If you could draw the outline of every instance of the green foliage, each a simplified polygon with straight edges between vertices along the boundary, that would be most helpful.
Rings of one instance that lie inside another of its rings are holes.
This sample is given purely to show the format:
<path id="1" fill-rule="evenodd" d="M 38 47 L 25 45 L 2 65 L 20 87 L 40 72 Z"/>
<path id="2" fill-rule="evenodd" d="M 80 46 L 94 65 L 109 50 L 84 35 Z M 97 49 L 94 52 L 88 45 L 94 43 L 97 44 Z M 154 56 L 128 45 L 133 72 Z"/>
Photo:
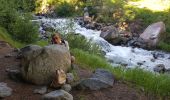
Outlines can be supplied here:
<path id="1" fill-rule="evenodd" d="M 76 63 L 87 68 L 94 70 L 97 68 L 103 68 L 107 70 L 112 72 L 115 76 L 116 78 L 121 79 L 128 82 L 132 83 L 138 87 L 143 88 L 145 92 L 154 93 L 155 95 L 165 97 L 170 95 L 170 86 L 169 88 L 170 80 L 170 76 L 165 74 L 158 74 L 147 71 L 145 71 L 142 69 L 137 68 L 133 69 L 128 69 L 121 67 L 114 67 L 109 64 L 105 59 L 93 54 L 91 54 L 88 52 L 83 51 L 78 49 L 75 49 L 71 50 L 71 52 L 76 58 Z"/>
<path id="2" fill-rule="evenodd" d="M 88 52 L 78 49 L 73 49 L 72 48 L 71 53 L 73 53 L 73 54 L 76 58 L 77 63 L 78 63 L 83 66 L 87 67 L 91 69 L 95 69 L 99 67 L 102 67 L 107 68 L 112 66 L 106 62 L 108 61 L 105 60 L 105 59 L 98 56 L 94 54 L 92 54 Z"/>
<path id="3" fill-rule="evenodd" d="M 170 76 L 165 74 L 163 75 L 164 74 L 160 74 L 160 75 L 149 72 L 139 69 L 135 68 L 137 69 L 130 69 L 126 70 L 126 72 L 124 74 L 124 79 L 128 81 L 133 82 L 133 83 L 139 85 L 137 86 L 142 86 L 146 92 L 151 92 L 155 94 L 161 95 L 162 96 L 166 96 L 170 95 L 170 87 L 167 85 L 170 84 Z"/>
<path id="4" fill-rule="evenodd" d="M 35 1 L 37 0 L 14 0 L 15 4 L 16 7 L 17 5 L 17 10 L 23 12 L 31 12 L 35 10 Z"/>
<path id="5" fill-rule="evenodd" d="M 26 9 L 31 9 L 29 5 L 30 0 L 1 0 L 0 3 L 0 26 L 5 28 L 8 32 L 9 33 L 11 34 L 12 38 L 16 40 L 17 41 L 26 43 L 30 43 L 35 42 L 38 36 L 37 32 L 38 30 L 38 28 L 29 20 L 31 19 L 30 15 L 27 11 Z M 19 13 L 19 9 L 21 11 L 22 9 L 22 14 L 20 11 Z M 23 12 L 27 12 L 26 14 Z"/>
<path id="6" fill-rule="evenodd" d="M 69 43 L 70 48 L 73 49 L 77 48 L 91 53 L 91 54 L 95 54 L 98 55 L 103 56 L 102 53 L 101 48 L 97 45 L 93 43 L 89 40 L 88 40 L 84 37 L 80 35 L 68 34 L 67 34 L 64 36 L 65 38 Z"/>
<path id="7" fill-rule="evenodd" d="M 0 3 L 0 26 L 4 27 L 4 28 L 8 29 L 9 25 L 9 23 L 10 23 L 14 22 L 18 15 L 17 11 L 15 9 L 14 4 L 11 3 L 15 3 L 11 1 L 1 0 Z"/>
<path id="8" fill-rule="evenodd" d="M 32 43 L 36 41 L 38 37 L 38 27 L 37 27 L 30 21 L 26 18 L 22 17 L 18 17 L 15 21 L 15 22 L 10 24 L 10 32 L 11 34 L 14 38 L 15 39 L 21 42 L 28 43 Z"/>
<path id="9" fill-rule="evenodd" d="M 158 46 L 158 49 L 164 50 L 165 51 L 170 52 L 170 44 L 168 44 L 164 42 L 160 42 Z"/>
<path id="10" fill-rule="evenodd" d="M 69 17 L 74 15 L 75 13 L 75 11 L 74 6 L 66 2 L 62 2 L 61 4 L 57 5 L 56 6 L 54 13 L 55 11 L 57 15 L 61 17 Z"/>
<path id="11" fill-rule="evenodd" d="M 25 44 L 21 43 L 18 42 L 12 39 L 11 35 L 7 33 L 7 32 L 4 28 L 0 27 L 0 40 L 5 41 L 10 44 L 10 45 L 14 47 L 19 48 L 23 47 Z"/>
<path id="12" fill-rule="evenodd" d="M 42 46 L 47 46 L 49 44 L 47 40 L 39 40 L 41 41 L 37 41 L 37 42 L 33 44 L 41 46 L 44 47 Z"/>

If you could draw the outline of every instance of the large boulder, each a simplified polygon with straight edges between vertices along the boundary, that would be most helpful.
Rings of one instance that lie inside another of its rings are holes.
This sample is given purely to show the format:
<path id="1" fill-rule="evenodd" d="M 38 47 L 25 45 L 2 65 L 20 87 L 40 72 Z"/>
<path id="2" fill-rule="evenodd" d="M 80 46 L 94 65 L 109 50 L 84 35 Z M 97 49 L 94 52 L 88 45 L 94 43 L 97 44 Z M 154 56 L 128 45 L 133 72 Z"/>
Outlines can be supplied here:
<path id="1" fill-rule="evenodd" d="M 26 81 L 39 85 L 44 85 L 48 84 L 52 81 L 55 76 L 55 73 L 57 69 L 61 69 L 67 72 L 71 66 L 71 60 L 70 53 L 68 49 L 65 45 L 51 45 L 43 47 L 40 47 L 35 45 L 31 45 L 26 47 L 22 49 L 21 50 L 21 56 L 22 54 L 21 63 L 21 70 L 22 76 Z"/>
<path id="2" fill-rule="evenodd" d="M 156 47 L 161 39 L 162 39 L 164 35 L 163 32 L 164 34 L 166 30 L 165 25 L 163 22 L 156 22 L 158 23 L 154 23 L 148 26 L 145 30 L 140 36 L 141 40 L 142 38 L 143 40 L 146 44 L 148 48 Z"/>
<path id="3" fill-rule="evenodd" d="M 92 77 L 85 79 L 80 81 L 76 87 L 76 88 L 80 89 L 84 89 L 97 90 L 105 88 L 112 87 L 114 82 L 114 78 L 112 74 L 112 73 L 109 72 L 103 69 L 97 69 L 93 75 L 92 76 Z"/>
<path id="4" fill-rule="evenodd" d="M 114 45 L 120 45 L 122 43 L 126 43 L 128 40 L 131 34 L 130 32 L 123 31 L 121 32 L 116 28 L 113 26 L 107 26 L 103 28 L 102 29 L 100 36 L 101 37 L 103 38 L 110 43 Z"/>
<path id="5" fill-rule="evenodd" d="M 115 27 L 111 26 L 107 26 L 109 27 L 104 27 L 101 32 L 100 37 L 101 37 L 110 42 L 114 44 L 119 42 L 120 40 L 119 32 L 118 31 Z"/>

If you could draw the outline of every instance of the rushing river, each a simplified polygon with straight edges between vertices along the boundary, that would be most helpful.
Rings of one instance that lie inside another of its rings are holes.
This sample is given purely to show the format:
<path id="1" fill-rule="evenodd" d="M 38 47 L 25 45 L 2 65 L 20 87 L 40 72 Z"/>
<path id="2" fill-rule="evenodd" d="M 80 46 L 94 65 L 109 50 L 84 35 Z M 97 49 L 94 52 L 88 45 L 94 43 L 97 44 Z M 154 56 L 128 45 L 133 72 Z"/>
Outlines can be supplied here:
<path id="1" fill-rule="evenodd" d="M 105 56 L 108 60 L 110 62 L 114 65 L 121 64 L 125 65 L 128 67 L 132 68 L 138 66 L 140 66 L 140 68 L 143 68 L 147 70 L 153 71 L 153 69 L 156 65 L 161 64 L 165 65 L 166 68 L 170 68 L 170 54 L 164 52 L 154 51 L 150 51 L 139 48 L 125 47 L 120 46 L 116 46 L 112 45 L 102 38 L 100 36 L 101 31 L 99 31 L 83 28 L 85 27 L 82 27 L 75 22 L 74 21 L 71 25 L 69 22 L 70 22 L 69 19 L 53 19 L 43 18 L 38 20 L 41 24 L 45 26 L 49 26 L 59 31 L 63 31 L 66 33 L 70 31 L 70 30 L 74 30 L 75 32 L 84 36 L 88 39 L 90 39 L 101 47 L 106 54 Z M 154 59 L 153 54 L 157 55 L 157 59 Z M 40 28 L 40 31 L 42 31 L 42 28 Z M 71 28 L 69 27 L 72 26 Z"/>

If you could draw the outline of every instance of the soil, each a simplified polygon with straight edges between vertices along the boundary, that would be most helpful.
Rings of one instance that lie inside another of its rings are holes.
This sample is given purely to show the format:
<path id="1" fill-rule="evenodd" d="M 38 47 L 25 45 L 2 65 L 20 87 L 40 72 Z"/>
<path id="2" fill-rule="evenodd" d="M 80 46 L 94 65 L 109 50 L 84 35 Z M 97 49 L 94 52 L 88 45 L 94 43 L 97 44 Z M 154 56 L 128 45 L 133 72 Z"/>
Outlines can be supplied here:
<path id="1" fill-rule="evenodd" d="M 7 75 L 6 69 L 18 69 L 20 66 L 20 60 L 15 58 L 17 57 L 16 56 L 17 52 L 14 51 L 14 48 L 13 48 L 6 43 L 2 41 L 0 41 L 0 82 L 4 82 L 8 84 L 7 85 L 13 89 L 13 91 L 12 95 L 1 100 L 39 100 L 42 96 L 43 95 L 35 94 L 34 95 L 33 90 L 38 88 L 39 86 L 34 85 L 23 81 L 15 81 L 9 78 L 8 73 Z M 103 89 L 98 91 L 82 90 L 77 90 L 73 89 L 71 92 L 74 98 L 74 100 L 155 100 L 157 99 L 152 96 L 146 95 L 145 93 L 125 83 L 120 81 L 116 81 L 113 85 L 113 87 L 111 88 Z M 80 78 L 84 78 L 91 77 L 89 76 L 93 73 L 89 70 L 77 67 L 76 70 Z"/>

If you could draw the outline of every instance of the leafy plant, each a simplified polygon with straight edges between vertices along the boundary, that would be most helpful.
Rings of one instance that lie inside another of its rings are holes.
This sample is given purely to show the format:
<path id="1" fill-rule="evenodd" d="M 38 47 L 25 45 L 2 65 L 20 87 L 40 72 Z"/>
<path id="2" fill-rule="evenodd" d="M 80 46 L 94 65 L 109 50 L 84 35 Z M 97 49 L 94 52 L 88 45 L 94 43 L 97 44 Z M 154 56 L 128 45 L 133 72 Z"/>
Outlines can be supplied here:
<path id="1" fill-rule="evenodd" d="M 70 48 L 75 49 L 76 48 L 80 49 L 84 51 L 90 52 L 91 54 L 95 54 L 101 56 L 103 56 L 102 52 L 100 47 L 94 43 L 93 43 L 89 40 L 88 40 L 84 37 L 80 35 L 68 34 L 67 34 L 64 36 L 65 38 L 69 43 Z"/>
<path id="2" fill-rule="evenodd" d="M 14 38 L 15 39 L 21 42 L 28 43 L 32 43 L 36 41 L 38 37 L 38 27 L 35 26 L 37 25 L 35 25 L 30 21 L 27 19 L 23 17 L 18 17 L 20 18 L 17 18 L 15 22 L 10 24 L 10 32 L 11 34 Z"/>
<path id="3" fill-rule="evenodd" d="M 57 15 L 61 17 L 69 17 L 74 15 L 75 11 L 74 6 L 66 2 L 62 2 L 60 5 L 56 5 L 56 7 L 54 13 L 55 11 Z"/>

